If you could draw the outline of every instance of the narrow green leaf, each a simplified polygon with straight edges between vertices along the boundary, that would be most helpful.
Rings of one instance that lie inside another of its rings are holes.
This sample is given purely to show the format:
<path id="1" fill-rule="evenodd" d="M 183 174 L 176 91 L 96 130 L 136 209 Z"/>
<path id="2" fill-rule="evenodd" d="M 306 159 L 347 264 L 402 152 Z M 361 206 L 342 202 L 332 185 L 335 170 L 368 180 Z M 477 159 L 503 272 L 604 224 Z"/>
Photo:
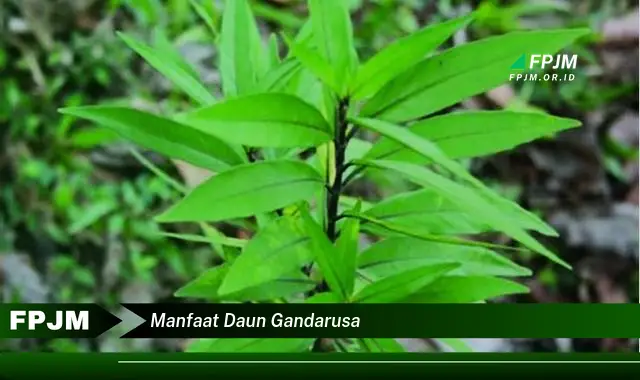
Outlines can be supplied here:
<path id="1" fill-rule="evenodd" d="M 311 21 L 311 19 L 307 19 L 298 31 L 298 32 L 294 38 L 294 41 L 300 43 L 306 43 L 310 41 L 312 39 L 313 35 L 313 25 Z"/>
<path id="2" fill-rule="evenodd" d="M 325 234 L 322 228 L 312 217 L 307 209 L 301 209 L 306 235 L 310 237 L 315 259 L 331 291 L 342 300 L 346 300 L 350 295 L 347 291 L 348 287 L 343 276 L 342 263 L 339 253 L 335 247 Z"/>
<path id="3" fill-rule="evenodd" d="M 570 266 L 538 242 L 517 225 L 513 224 L 496 210 L 495 206 L 483 198 L 481 194 L 441 176 L 426 168 L 414 164 L 388 161 L 377 161 L 370 163 L 376 167 L 391 170 L 402 174 L 411 181 L 422 186 L 429 187 L 438 192 L 442 196 L 461 207 L 466 209 L 473 217 L 483 220 L 492 226 L 495 230 L 504 232 L 532 250 L 538 252 L 553 261 L 570 269 Z"/>
<path id="4" fill-rule="evenodd" d="M 266 2 L 253 2 L 252 6 L 257 17 L 262 20 L 269 21 L 281 28 L 285 29 L 292 28 L 292 29 L 297 28 L 303 25 L 304 20 L 301 16 L 294 12 L 283 2 L 284 7 L 278 7 L 277 4 Z"/>
<path id="5" fill-rule="evenodd" d="M 277 35 L 272 32 L 269 37 L 268 44 L 268 59 L 269 65 L 268 63 L 269 70 L 275 67 L 281 63 L 280 53 L 279 48 L 279 43 Z"/>
<path id="6" fill-rule="evenodd" d="M 180 239 L 206 243 L 210 244 L 214 251 L 225 261 L 232 259 L 233 255 L 229 253 L 229 246 L 237 246 L 241 247 L 245 245 L 247 241 L 238 239 L 230 238 L 221 233 L 214 227 L 205 223 L 200 223 L 200 227 L 205 236 L 195 235 L 173 234 L 166 233 L 165 236 Z M 134 149 L 131 149 L 132 153 L 140 162 L 157 176 L 184 196 L 188 191 L 187 187 L 176 181 L 167 173 L 145 158 Z"/>
<path id="7" fill-rule="evenodd" d="M 448 157 L 432 142 L 423 138 L 407 129 L 384 121 L 371 119 L 353 118 L 352 121 L 361 126 L 374 131 L 419 154 L 426 158 L 429 163 L 438 165 L 453 175 L 467 182 L 479 190 L 485 195 L 490 196 L 494 195 L 480 181 L 475 178 L 463 167 L 457 162 Z M 373 157 L 370 151 L 365 157 L 365 159 Z"/>
<path id="8" fill-rule="evenodd" d="M 258 92 L 278 92 L 285 93 L 290 85 L 295 76 L 302 68 L 299 62 L 293 59 L 288 59 L 275 66 L 262 78 L 258 84 Z"/>
<path id="9" fill-rule="evenodd" d="M 352 75 L 357 66 L 357 57 L 354 46 L 353 35 L 353 28 L 350 17 L 349 10 L 345 1 L 341 0 L 308 0 L 311 24 L 312 22 L 313 34 L 314 41 L 319 50 L 322 57 L 331 65 L 336 83 L 340 85 L 339 91 L 339 95 L 344 95 Z"/>
<path id="10" fill-rule="evenodd" d="M 340 234 L 336 242 L 336 247 L 341 258 L 342 262 L 341 268 L 342 272 L 341 276 L 344 280 L 342 281 L 346 287 L 345 292 L 349 295 L 353 294 L 357 258 L 359 251 L 360 220 L 356 218 L 348 218 L 340 230 Z M 361 209 L 361 203 L 358 202 L 351 211 L 352 213 L 359 214 Z"/>
<path id="11" fill-rule="evenodd" d="M 59 112 L 86 119 L 109 128 L 127 139 L 141 146 L 155 151 L 168 157 L 184 160 L 196 166 L 216 171 L 224 170 L 231 166 L 247 162 L 239 154 L 223 141 L 199 130 L 147 112 L 129 108 L 113 106 L 85 106 L 59 109 Z"/>
<path id="12" fill-rule="evenodd" d="M 220 295 L 229 294 L 250 287 L 262 284 L 276 279 L 283 275 L 300 269 L 314 259 L 310 244 L 310 238 L 304 234 L 299 219 L 292 217 L 281 217 L 260 230 L 250 241 L 233 264 L 220 290 Z"/>
<path id="13" fill-rule="evenodd" d="M 309 352 L 315 340 L 314 338 L 214 338 L 212 339 L 200 339 L 190 344 L 185 352 L 218 353 L 262 353 Z"/>
<path id="14" fill-rule="evenodd" d="M 312 198 L 318 190 L 323 187 L 323 180 L 319 173 L 312 167 L 302 162 L 290 161 L 269 161 L 237 166 L 212 177 L 192 191 L 183 199 L 156 219 L 161 222 L 185 222 L 192 221 L 203 222 L 207 221 L 211 222 L 229 219 L 248 217 L 259 213 L 268 212 L 290 205 L 299 201 Z"/>
<path id="15" fill-rule="evenodd" d="M 515 282 L 495 277 L 473 276 L 449 276 L 442 277 L 414 294 L 401 301 L 404 303 L 474 303 L 508 295 L 528 293 L 529 289 L 527 287 Z"/>
<path id="16" fill-rule="evenodd" d="M 354 208 L 357 203 L 361 203 L 362 210 L 366 211 L 370 209 L 370 208 L 374 205 L 370 203 L 359 198 L 344 195 L 340 197 L 339 204 L 342 209 L 346 211 L 346 209 L 350 209 Z"/>
<path id="17" fill-rule="evenodd" d="M 306 45 L 300 42 L 293 41 L 287 37 L 283 36 L 286 42 L 292 55 L 301 63 L 301 65 L 335 92 L 340 93 L 340 87 L 330 64 L 316 51 L 311 49 Z"/>
<path id="18" fill-rule="evenodd" d="M 422 232 L 418 229 L 399 226 L 372 218 L 363 214 L 357 215 L 353 215 L 346 212 L 344 216 L 358 218 L 367 223 L 362 224 L 363 229 L 370 231 L 384 237 L 410 237 L 430 242 L 449 244 L 461 246 L 476 247 L 491 249 L 520 252 L 529 252 L 529 250 L 525 249 L 473 240 L 468 240 L 446 235 L 435 235 Z M 373 224 L 382 228 L 371 229 L 368 224 Z"/>
<path id="19" fill-rule="evenodd" d="M 143 58 L 155 69 L 161 73 L 182 91 L 202 106 L 214 103 L 216 99 L 200 82 L 193 74 L 193 72 L 185 68 L 185 63 L 175 60 L 175 55 L 167 57 L 166 53 L 160 52 L 146 45 L 123 33 L 119 32 L 118 35 L 126 44 Z"/>
<path id="20" fill-rule="evenodd" d="M 422 60 L 425 56 L 447 40 L 455 32 L 471 21 L 472 16 L 465 16 L 445 22 L 428 26 L 406 37 L 399 39 L 379 52 L 362 66 L 358 72 L 353 91 L 354 99 L 362 99 L 373 95 L 378 91 L 388 82 Z"/>
<path id="21" fill-rule="evenodd" d="M 454 159 L 478 157 L 512 149 L 521 144 L 568 129 L 577 127 L 582 124 L 576 120 L 551 116 L 546 114 L 504 111 L 475 111 L 453 113 L 423 120 L 408 127 L 411 132 L 434 143 L 449 157 Z M 368 154 L 369 157 L 418 163 L 424 163 L 427 159 L 391 139 L 382 137 L 374 146 Z"/>
<path id="22" fill-rule="evenodd" d="M 226 263 L 208 269 L 195 279 L 178 290 L 174 294 L 175 297 L 186 298 L 190 298 L 213 299 L 217 298 L 218 290 L 228 271 L 229 265 Z"/>
<path id="23" fill-rule="evenodd" d="M 69 138 L 69 142 L 74 148 L 85 149 L 95 148 L 96 146 L 109 144 L 117 141 L 121 139 L 119 135 L 110 130 L 99 128 L 85 128 L 73 133 Z"/>
<path id="24" fill-rule="evenodd" d="M 409 228 L 415 231 L 421 231 L 431 234 L 457 235 L 462 234 L 477 234 L 491 231 L 493 227 L 484 221 L 475 218 L 468 214 L 464 208 L 447 199 L 432 189 L 422 189 L 414 191 L 396 194 L 367 209 L 364 215 L 369 216 L 378 220 L 391 223 L 396 226 Z M 522 212 L 528 212 L 524 210 L 513 210 L 510 201 L 506 200 L 500 208 L 504 215 L 514 223 L 524 228 L 538 231 L 542 233 L 548 232 L 545 228 L 538 225 L 545 222 L 532 222 L 530 217 L 522 217 Z M 370 231 L 375 230 L 375 225 L 367 225 L 362 227 Z"/>
<path id="25" fill-rule="evenodd" d="M 232 238 L 224 236 L 219 236 L 215 237 L 211 236 L 193 235 L 189 234 L 167 233 L 162 233 L 162 235 L 171 238 L 184 241 L 203 243 L 210 244 L 214 243 L 219 244 L 223 246 L 242 248 L 246 246 L 248 241 L 247 240 Z"/>
<path id="26" fill-rule="evenodd" d="M 217 38 L 219 34 L 216 20 L 214 17 L 219 15 L 212 14 L 212 12 L 203 5 L 195 0 L 190 0 L 190 3 L 198 15 L 205 23 L 209 29 L 212 34 L 214 38 Z M 210 7 L 211 9 L 215 9 L 214 7 Z"/>
<path id="27" fill-rule="evenodd" d="M 349 143 L 346 150 L 346 160 L 350 161 L 358 159 L 363 158 L 368 151 L 371 150 L 374 145 L 368 141 L 356 138 L 352 138 Z"/>
<path id="28" fill-rule="evenodd" d="M 175 297 L 204 299 L 211 301 L 226 301 L 247 302 L 251 301 L 256 302 L 270 300 L 306 292 L 314 288 L 317 285 L 301 272 L 293 272 L 278 279 L 257 285 L 244 288 L 236 292 L 228 293 L 223 293 L 219 290 L 222 284 L 228 276 L 230 265 L 227 263 L 210 269 L 177 291 L 174 295 Z"/>
<path id="29" fill-rule="evenodd" d="M 518 204 L 500 196 L 489 188 L 483 188 L 482 190 L 483 196 L 487 199 L 510 220 L 517 224 L 522 228 L 536 231 L 546 236 L 557 237 L 559 236 L 558 232 L 556 231 L 539 217 L 531 212 L 524 209 Z"/>
<path id="30" fill-rule="evenodd" d="M 321 111 L 325 118 L 325 119 L 329 121 L 330 129 L 335 136 L 335 133 L 336 109 L 338 108 L 339 99 L 335 92 L 331 90 L 328 86 L 324 85 L 321 87 L 322 93 L 322 107 Z"/>
<path id="31" fill-rule="evenodd" d="M 426 286 L 440 277 L 459 267 L 459 264 L 451 262 L 452 263 L 429 265 L 407 271 L 381 279 L 370 284 L 361 289 L 356 295 L 352 297 L 352 302 L 359 303 L 393 303 L 408 297 Z"/>
<path id="32" fill-rule="evenodd" d="M 354 289 L 354 293 L 357 293 L 363 289 L 367 286 L 375 282 L 378 278 L 374 276 L 369 275 L 366 271 L 360 270 L 358 269 L 356 272 L 356 277 Z"/>
<path id="33" fill-rule="evenodd" d="M 329 191 L 327 187 L 325 186 L 320 193 L 316 196 L 315 213 L 315 217 L 317 222 L 322 226 L 327 226 L 327 211 L 328 193 Z"/>
<path id="34" fill-rule="evenodd" d="M 590 32 L 586 29 L 519 31 L 500 36 L 488 38 L 456 47 L 421 62 L 394 79 L 381 89 L 363 108 L 362 115 L 369 117 L 374 116 L 388 121 L 401 122 L 416 119 L 455 104 L 468 97 L 479 94 L 496 87 L 509 80 L 512 64 L 524 54 L 552 54 L 571 43 L 579 37 Z"/>
<path id="35" fill-rule="evenodd" d="M 331 140 L 330 127 L 320 112 L 311 105 L 292 95 L 271 93 L 246 96 L 225 101 L 212 106 L 199 109 L 195 111 L 180 115 L 180 121 L 193 126 L 203 131 L 233 143 L 256 147 L 309 147 L 318 145 Z"/>
<path id="36" fill-rule="evenodd" d="M 340 303 L 341 299 L 334 294 L 336 293 L 330 292 L 324 292 L 320 293 L 317 293 L 310 297 L 305 300 L 304 303 L 311 304 L 335 303 Z"/>
<path id="37" fill-rule="evenodd" d="M 153 49 L 155 50 L 158 57 L 162 57 L 166 60 L 171 60 L 176 64 L 183 68 L 183 70 L 197 80 L 199 80 L 199 75 L 196 69 L 180 55 L 180 52 L 175 47 L 172 41 L 170 41 L 164 29 L 158 27 L 154 29 L 153 36 Z"/>
<path id="38" fill-rule="evenodd" d="M 293 80 L 289 92 L 304 100 L 320 111 L 323 116 L 328 122 L 331 131 L 333 131 L 333 123 L 331 118 L 331 112 L 327 112 L 329 108 L 326 104 L 326 100 L 324 94 L 326 86 L 321 82 L 308 70 L 302 68 L 296 76 L 294 82 Z"/>
<path id="39" fill-rule="evenodd" d="M 277 213 L 273 212 L 269 213 L 260 213 L 255 215 L 255 217 L 258 230 L 259 229 L 265 228 L 266 226 L 270 224 L 277 219 Z"/>
<path id="40" fill-rule="evenodd" d="M 488 249 L 481 247 L 458 246 L 450 244 L 432 242 L 406 237 L 391 237 L 378 242 L 372 245 L 358 256 L 358 268 L 378 277 L 385 277 L 427 265 L 441 264 L 454 262 L 460 264 L 460 267 L 451 272 L 452 275 L 515 276 L 531 276 L 531 271 Z"/>
<path id="41" fill-rule="evenodd" d="M 472 177 L 460 164 L 446 156 L 434 143 L 419 136 L 408 129 L 380 120 L 360 118 L 352 118 L 353 122 L 372 131 L 379 133 L 397 143 L 425 157 L 429 162 L 440 166 L 458 177 L 475 183 L 479 182 Z M 365 155 L 365 159 L 370 159 L 374 156 L 370 152 Z"/>
<path id="42" fill-rule="evenodd" d="M 314 289 L 317 285 L 316 283 L 301 272 L 292 272 L 275 280 L 252 287 L 248 288 L 227 295 L 223 295 L 219 298 L 224 301 L 249 302 L 265 302 L 288 297 L 296 295 L 300 296 Z"/>
<path id="43" fill-rule="evenodd" d="M 451 173 L 471 186 L 487 201 L 493 204 L 493 206 L 501 212 L 512 216 L 508 219 L 519 220 L 518 226 L 522 228 L 530 228 L 551 236 L 558 236 L 554 230 L 532 214 L 524 210 L 517 205 L 501 197 L 469 173 L 457 162 L 449 158 L 433 143 L 421 137 L 407 129 L 379 120 L 355 118 L 354 122 L 373 130 L 425 157 L 430 163 L 437 164 Z M 370 152 L 364 158 L 372 157 Z"/>
<path id="44" fill-rule="evenodd" d="M 472 347 L 467 344 L 464 340 L 456 338 L 439 338 L 438 341 L 446 345 L 456 352 L 465 352 L 469 353 L 473 351 Z"/>
<path id="45" fill-rule="evenodd" d="M 403 346 L 394 339 L 386 338 L 363 338 L 361 339 L 363 343 L 367 348 L 368 352 L 386 353 L 395 353 L 406 352 Z"/>
<path id="46" fill-rule="evenodd" d="M 378 220 L 391 223 L 399 227 L 406 227 L 432 234 L 447 234 L 451 235 L 480 233 L 490 231 L 491 227 L 485 222 L 472 217 L 456 204 L 448 200 L 432 189 L 422 189 L 414 191 L 396 194 L 381 201 L 365 211 L 364 215 L 374 218 Z M 370 224 L 362 228 L 373 228 Z"/>
<path id="47" fill-rule="evenodd" d="M 136 149 L 132 148 L 131 151 L 132 155 L 144 166 L 153 173 L 164 182 L 175 190 L 184 195 L 187 191 L 187 187 L 174 179 L 167 173 L 154 164 L 137 151 Z"/>
<path id="48" fill-rule="evenodd" d="M 203 222 L 198 224 L 213 249 L 225 262 L 232 261 L 239 255 L 239 250 L 247 244 L 247 240 L 241 239 L 230 238 L 213 226 Z"/>
<path id="49" fill-rule="evenodd" d="M 223 91 L 226 97 L 232 97 L 245 95 L 254 91 L 257 81 L 264 73 L 264 65 L 265 53 L 260 34 L 248 1 L 244 0 L 226 0 L 223 14 L 219 47 L 220 60 L 219 67 L 222 79 Z"/>

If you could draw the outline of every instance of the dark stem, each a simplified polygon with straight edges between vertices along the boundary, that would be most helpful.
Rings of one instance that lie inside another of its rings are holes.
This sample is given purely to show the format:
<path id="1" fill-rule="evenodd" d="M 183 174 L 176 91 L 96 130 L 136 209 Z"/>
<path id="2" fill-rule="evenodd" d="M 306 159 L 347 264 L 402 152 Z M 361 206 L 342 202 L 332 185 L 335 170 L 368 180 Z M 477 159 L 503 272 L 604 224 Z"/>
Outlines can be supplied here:
<path id="1" fill-rule="evenodd" d="M 340 196 L 343 189 L 342 185 L 344 172 L 347 168 L 345 160 L 347 146 L 350 136 L 347 135 L 348 122 L 347 117 L 349 99 L 341 99 L 338 104 L 335 117 L 335 132 L 334 136 L 335 156 L 335 177 L 332 184 L 328 184 L 326 194 L 327 220 L 326 233 L 328 238 L 334 243 L 338 237 L 337 223 L 341 217 L 338 213 Z M 322 338 L 315 341 L 312 351 L 317 352 L 324 351 L 323 342 Z M 322 292 L 329 289 L 325 280 L 314 290 L 317 292 Z"/>
<path id="2" fill-rule="evenodd" d="M 347 135 L 347 129 L 348 125 L 347 116 L 349 101 L 348 99 L 341 99 L 338 105 L 335 120 L 335 134 L 334 138 L 335 152 L 335 179 L 330 189 L 327 193 L 327 236 L 332 242 L 336 240 L 338 236 L 336 227 L 338 219 L 338 211 L 339 201 L 342 190 L 343 175 L 346 169 L 346 165 L 345 160 L 346 150 L 349 139 Z"/>

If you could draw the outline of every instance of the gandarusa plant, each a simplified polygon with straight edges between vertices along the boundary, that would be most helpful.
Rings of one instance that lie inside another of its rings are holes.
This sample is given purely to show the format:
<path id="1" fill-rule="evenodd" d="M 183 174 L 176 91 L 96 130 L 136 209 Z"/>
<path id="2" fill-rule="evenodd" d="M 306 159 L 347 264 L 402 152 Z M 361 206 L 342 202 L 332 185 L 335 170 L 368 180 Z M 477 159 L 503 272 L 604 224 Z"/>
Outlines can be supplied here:
<path id="1" fill-rule="evenodd" d="M 343 0 L 308 0 L 309 20 L 295 37 L 272 35 L 263 43 L 247 0 L 226 0 L 220 31 L 215 30 L 224 100 L 202 85 L 194 69 L 164 44 L 151 47 L 123 34 L 122 39 L 193 101 L 194 109 L 180 114 L 161 116 L 135 109 L 105 105 L 67 108 L 61 112 L 96 122 L 147 148 L 216 173 L 156 219 L 161 223 L 199 222 L 204 236 L 167 234 L 175 238 L 214 243 L 223 261 L 177 291 L 176 296 L 224 302 L 470 303 L 527 291 L 525 287 L 505 278 L 531 275 L 529 270 L 509 260 L 504 254 L 518 249 L 536 252 L 563 266 L 569 266 L 531 236 L 530 231 L 554 237 L 555 231 L 531 213 L 499 195 L 471 175 L 457 160 L 492 154 L 559 131 L 578 126 L 578 122 L 537 112 L 467 111 L 428 117 L 469 97 L 497 87 L 507 80 L 511 64 L 524 54 L 553 54 L 587 32 L 583 30 L 550 30 L 514 32 L 435 52 L 438 47 L 473 20 L 473 14 L 427 27 L 392 44 L 361 64 L 354 48 L 351 18 Z M 314 339 L 203 339 L 188 348 L 194 351 L 304 351 L 313 348 Z M 392 172 L 415 184 L 417 189 L 376 201 L 345 196 L 345 189 L 351 182 L 376 171 Z M 392 339 L 364 339 L 353 342 L 333 341 L 339 351 L 397 351 L 403 349 Z M 461 237 L 490 231 L 504 233 L 520 245 L 507 247 Z M 237 225 L 253 233 L 248 240 L 226 237 L 214 227 L 221 222 Z M 373 245 L 361 250 L 358 237 L 365 233 L 379 237 Z M 364 129 L 380 136 L 373 144 L 357 137 Z M 194 5 L 209 26 L 215 25 L 200 6 Z"/>

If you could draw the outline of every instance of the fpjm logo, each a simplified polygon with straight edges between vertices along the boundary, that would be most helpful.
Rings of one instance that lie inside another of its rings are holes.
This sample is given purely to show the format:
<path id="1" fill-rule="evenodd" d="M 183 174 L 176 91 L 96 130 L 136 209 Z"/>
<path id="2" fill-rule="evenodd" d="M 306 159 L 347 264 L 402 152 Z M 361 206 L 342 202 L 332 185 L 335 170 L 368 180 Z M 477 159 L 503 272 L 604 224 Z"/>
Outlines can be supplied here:
<path id="1" fill-rule="evenodd" d="M 578 56 L 576 55 L 559 54 L 555 55 L 543 54 L 532 54 L 528 56 L 523 53 L 511 66 L 511 70 L 515 71 L 560 70 L 572 70 L 577 68 Z M 571 81 L 575 79 L 575 75 L 571 73 L 525 73 L 510 73 L 509 81 Z"/>
<path id="2" fill-rule="evenodd" d="M 0 303 L 0 339 L 9 338 L 96 338 L 120 323 L 121 319 L 98 305 L 94 304 L 58 304 L 52 303 L 40 304 Z"/>
<path id="3" fill-rule="evenodd" d="M 28 330 L 35 330 L 38 325 L 45 325 L 48 330 L 89 330 L 89 311 L 75 311 L 71 310 L 63 311 L 55 311 L 55 315 L 51 315 L 52 313 L 47 313 L 37 310 L 12 310 L 10 313 L 10 330 L 19 330 L 22 325 L 26 324 Z"/>

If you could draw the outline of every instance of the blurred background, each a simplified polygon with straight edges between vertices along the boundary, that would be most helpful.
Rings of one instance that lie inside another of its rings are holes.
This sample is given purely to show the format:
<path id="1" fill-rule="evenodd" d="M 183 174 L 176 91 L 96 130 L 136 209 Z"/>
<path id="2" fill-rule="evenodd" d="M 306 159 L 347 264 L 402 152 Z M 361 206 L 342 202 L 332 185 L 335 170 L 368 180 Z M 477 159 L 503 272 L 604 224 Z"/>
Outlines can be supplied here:
<path id="1" fill-rule="evenodd" d="M 120 303 L 169 301 L 174 291 L 209 267 L 216 256 L 210 245 L 173 240 L 163 236 L 151 218 L 180 195 L 144 165 L 150 161 L 173 175 L 175 179 L 193 187 L 209 174 L 179 162 L 171 162 L 149 152 L 132 155 L 130 146 L 105 130 L 57 113 L 59 107 L 110 102 L 172 113 L 189 106 L 188 101 L 130 50 L 115 34 L 119 29 L 147 42 L 177 51 L 196 67 L 203 81 L 215 92 L 219 92 L 216 50 L 213 43 L 223 4 L 222 0 L 194 0 L 210 17 L 213 25 L 205 24 L 188 0 L 0 0 L 0 301 L 5 302 L 98 302 L 117 313 Z M 555 0 L 473 1 L 437 0 L 352 0 L 358 50 L 364 59 L 395 39 L 428 25 L 477 9 L 478 21 L 447 43 L 447 47 L 514 30 L 589 26 L 595 35 L 568 50 L 580 57 L 574 82 L 511 83 L 452 108 L 486 109 L 539 107 L 552 114 L 582 120 L 583 127 L 500 154 L 468 163 L 474 174 L 543 217 L 561 232 L 561 238 L 544 242 L 575 267 L 572 273 L 541 258 L 521 256 L 517 259 L 536 272 L 526 282 L 532 292 L 504 302 L 559 302 L 614 303 L 638 302 L 638 9 L 636 1 Z M 119 340 L 116 330 L 95 341 L 27 340 L 0 342 L 0 350 L 87 351 L 176 351 L 185 343 L 175 340 Z M 637 342 L 622 340 L 518 340 L 486 339 L 468 341 L 478 351 L 637 351 Z M 304 0 L 255 0 L 252 6 L 264 32 L 298 30 L 306 12 Z M 391 178 L 373 178 L 352 191 L 368 194 L 395 192 L 401 184 Z M 409 351 L 438 350 L 432 341 L 403 340 Z"/>

